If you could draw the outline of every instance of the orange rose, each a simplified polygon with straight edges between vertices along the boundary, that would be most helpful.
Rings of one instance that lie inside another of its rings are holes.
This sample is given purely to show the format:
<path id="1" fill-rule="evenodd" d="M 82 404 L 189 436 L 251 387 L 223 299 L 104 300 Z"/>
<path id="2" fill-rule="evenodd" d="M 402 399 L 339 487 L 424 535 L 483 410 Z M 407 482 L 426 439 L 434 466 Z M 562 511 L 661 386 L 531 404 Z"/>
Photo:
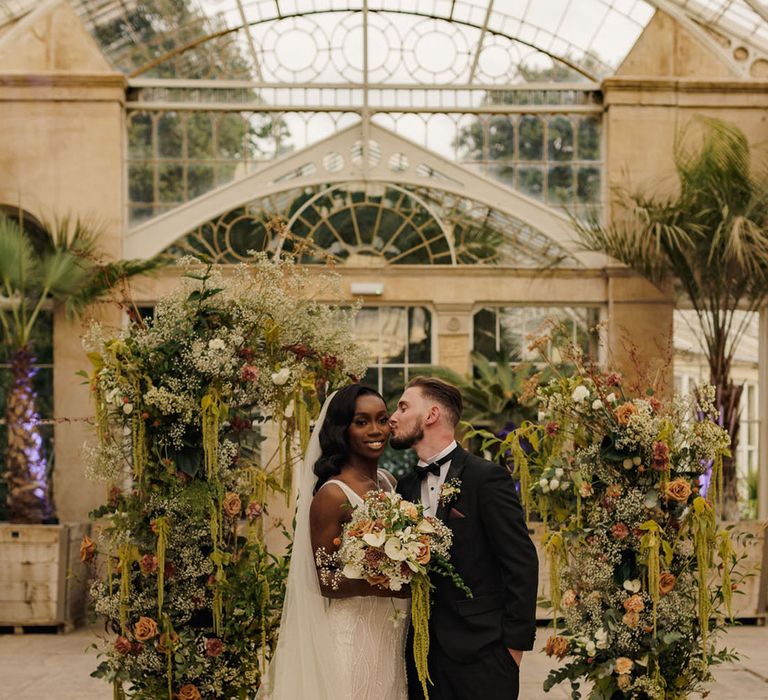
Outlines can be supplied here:
<path id="1" fill-rule="evenodd" d="M 157 644 L 157 651 L 162 654 L 167 654 L 175 648 L 179 641 L 179 635 L 174 632 L 170 633 L 170 641 L 168 633 L 162 633 L 159 638 Z"/>
<path id="2" fill-rule="evenodd" d="M 416 560 L 419 564 L 426 565 L 430 561 L 431 557 L 431 553 L 429 545 L 423 542 L 420 542 L 418 552 L 416 556 Z"/>
<path id="3" fill-rule="evenodd" d="M 372 586 L 378 586 L 382 588 L 389 588 L 389 577 L 383 574 L 379 574 L 374 576 L 369 577 L 365 580 Z"/>
<path id="4" fill-rule="evenodd" d="M 192 684 L 186 684 L 181 687 L 177 695 L 177 700 L 202 700 L 202 696 L 196 686 Z"/>
<path id="5" fill-rule="evenodd" d="M 567 655 L 569 647 L 569 642 L 567 638 L 560 636 L 551 636 L 546 640 L 545 650 L 546 654 L 551 657 L 554 656 L 561 660 Z"/>
<path id="6" fill-rule="evenodd" d="M 630 673 L 634 665 L 632 660 L 626 657 L 618 657 L 616 661 L 615 667 L 616 673 L 621 675 Z"/>
<path id="7" fill-rule="evenodd" d="M 626 611 L 631 612 L 636 612 L 638 613 L 644 610 L 644 603 L 642 599 L 639 595 L 635 594 L 623 601 L 623 605 Z"/>
<path id="8" fill-rule="evenodd" d="M 239 517 L 242 506 L 241 500 L 238 494 L 234 492 L 227 492 L 224 497 L 223 502 L 223 510 L 227 516 L 233 519 Z"/>
<path id="9" fill-rule="evenodd" d="M 687 501 L 691 493 L 691 487 L 689 482 L 683 478 L 679 477 L 668 483 L 665 494 L 667 499 L 677 501 L 683 503 Z"/>
<path id="10" fill-rule="evenodd" d="M 620 674 L 617 679 L 617 684 L 620 690 L 625 691 L 629 689 L 632 684 L 632 680 L 630 675 L 626 674 Z"/>
<path id="11" fill-rule="evenodd" d="M 629 611 L 625 613 L 622 619 L 625 625 L 633 629 L 639 625 L 640 619 L 639 613 L 635 611 Z"/>
<path id="12" fill-rule="evenodd" d="M 669 572 L 664 572 L 660 574 L 659 585 L 659 591 L 662 596 L 666 595 L 672 591 L 675 586 L 676 582 L 676 576 Z"/>
<path id="13" fill-rule="evenodd" d="M 637 408 L 632 402 L 627 402 L 616 408 L 616 418 L 620 425 L 627 425 L 632 415 L 637 414 Z"/>
<path id="14" fill-rule="evenodd" d="M 84 536 L 80 546 L 80 560 L 85 563 L 92 561 L 96 553 L 96 544 L 88 536 Z"/>
<path id="15" fill-rule="evenodd" d="M 137 640 L 142 641 L 148 641 L 157 635 L 158 631 L 157 623 L 153 619 L 141 616 L 134 627 L 134 634 Z"/>

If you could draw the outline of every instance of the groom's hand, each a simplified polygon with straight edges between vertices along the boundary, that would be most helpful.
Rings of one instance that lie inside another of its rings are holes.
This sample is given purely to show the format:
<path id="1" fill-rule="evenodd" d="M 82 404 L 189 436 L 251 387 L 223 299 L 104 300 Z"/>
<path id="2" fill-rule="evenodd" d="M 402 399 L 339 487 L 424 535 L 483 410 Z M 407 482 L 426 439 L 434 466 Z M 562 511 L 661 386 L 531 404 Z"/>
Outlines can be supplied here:
<path id="1" fill-rule="evenodd" d="M 508 651 L 512 657 L 518 667 L 520 668 L 523 655 L 523 651 L 512 649 L 508 649 Z"/>

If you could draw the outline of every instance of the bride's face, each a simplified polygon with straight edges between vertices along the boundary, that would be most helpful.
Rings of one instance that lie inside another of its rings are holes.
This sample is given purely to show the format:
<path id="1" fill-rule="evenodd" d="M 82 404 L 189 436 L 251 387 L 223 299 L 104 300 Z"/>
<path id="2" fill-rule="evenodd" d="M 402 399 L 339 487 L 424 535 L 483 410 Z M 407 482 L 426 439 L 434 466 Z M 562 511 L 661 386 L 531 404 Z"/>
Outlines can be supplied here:
<path id="1" fill-rule="evenodd" d="M 376 395 L 367 394 L 357 397 L 355 407 L 355 414 L 348 429 L 349 452 L 367 459 L 377 458 L 382 454 L 386 446 L 390 433 L 388 413 L 384 401 Z"/>

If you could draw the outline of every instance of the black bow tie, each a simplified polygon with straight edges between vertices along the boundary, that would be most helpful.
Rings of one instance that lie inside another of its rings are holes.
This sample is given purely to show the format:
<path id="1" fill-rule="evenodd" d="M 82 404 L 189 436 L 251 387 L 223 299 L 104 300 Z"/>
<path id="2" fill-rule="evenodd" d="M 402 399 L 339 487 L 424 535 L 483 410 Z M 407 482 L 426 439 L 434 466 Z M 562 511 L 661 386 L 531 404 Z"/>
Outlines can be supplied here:
<path id="1" fill-rule="evenodd" d="M 443 465 L 451 460 L 456 450 L 450 451 L 450 453 L 435 461 L 426 465 L 416 465 L 414 469 L 418 477 L 422 480 L 430 473 L 436 476 L 440 476 L 441 467 Z"/>

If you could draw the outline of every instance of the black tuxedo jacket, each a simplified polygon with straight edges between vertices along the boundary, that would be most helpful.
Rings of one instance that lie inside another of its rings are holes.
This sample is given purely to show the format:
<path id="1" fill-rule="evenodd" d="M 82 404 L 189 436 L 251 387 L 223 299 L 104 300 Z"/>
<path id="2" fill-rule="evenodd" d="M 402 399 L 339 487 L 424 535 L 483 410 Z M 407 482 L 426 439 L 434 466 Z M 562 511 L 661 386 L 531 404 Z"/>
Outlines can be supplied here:
<path id="1" fill-rule="evenodd" d="M 469 598 L 446 577 L 434 575 L 433 605 L 430 623 L 432 634 L 446 655 L 458 661 L 468 662 L 478 659 L 490 645 L 501 641 L 505 647 L 520 650 L 533 649 L 538 581 L 538 559 L 530 538 L 513 480 L 505 468 L 470 454 L 459 446 L 453 456 L 445 481 L 460 479 L 460 494 L 448 504 L 439 506 L 437 515 L 453 532 L 451 559 L 457 571 L 472 592 L 474 597 Z M 406 500 L 421 502 L 421 481 L 414 471 L 399 480 L 397 490 Z"/>

